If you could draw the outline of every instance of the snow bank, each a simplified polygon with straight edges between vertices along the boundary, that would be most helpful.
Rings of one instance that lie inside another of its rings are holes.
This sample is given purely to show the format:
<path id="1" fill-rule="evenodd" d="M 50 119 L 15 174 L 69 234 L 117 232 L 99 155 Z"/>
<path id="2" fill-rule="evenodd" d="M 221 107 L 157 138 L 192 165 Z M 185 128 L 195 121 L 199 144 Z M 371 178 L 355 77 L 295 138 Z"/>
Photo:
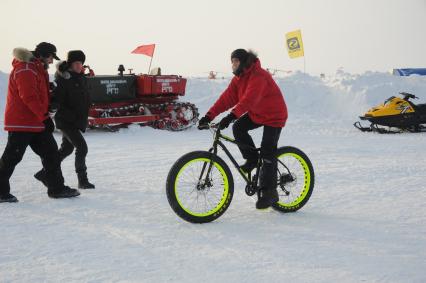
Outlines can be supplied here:
<path id="1" fill-rule="evenodd" d="M 298 73 L 282 78 L 275 78 L 284 94 L 288 107 L 290 120 L 294 118 L 327 119 L 336 119 L 340 121 L 353 121 L 370 107 L 382 102 L 387 98 L 402 91 L 411 92 L 420 97 L 419 102 L 426 103 L 426 77 L 417 76 L 405 77 L 400 77 L 385 73 L 369 72 L 359 75 L 355 75 L 339 70 L 336 74 L 323 79 L 308 74 Z M 186 99 L 196 103 L 203 115 L 219 96 L 229 83 L 230 79 L 214 80 L 191 78 L 188 82 Z"/>

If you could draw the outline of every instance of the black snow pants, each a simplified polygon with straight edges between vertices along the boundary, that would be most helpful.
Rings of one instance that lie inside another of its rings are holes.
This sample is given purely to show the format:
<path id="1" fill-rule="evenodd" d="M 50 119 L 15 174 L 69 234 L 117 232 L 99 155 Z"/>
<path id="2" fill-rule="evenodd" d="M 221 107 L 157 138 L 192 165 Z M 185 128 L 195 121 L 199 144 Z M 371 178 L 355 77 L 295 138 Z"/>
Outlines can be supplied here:
<path id="1" fill-rule="evenodd" d="M 73 152 L 74 148 L 76 149 L 75 156 L 75 171 L 79 177 L 87 175 L 86 158 L 88 151 L 87 144 L 80 130 L 76 129 L 60 129 L 63 135 L 62 139 L 62 143 L 59 152 L 60 160 L 63 160 Z"/>
<path id="2" fill-rule="evenodd" d="M 17 164 L 21 161 L 28 146 L 41 158 L 41 161 L 46 171 L 46 180 L 49 189 L 52 188 L 62 187 L 64 183 L 64 179 L 61 170 L 57 144 L 51 132 L 45 131 L 41 132 L 8 132 L 8 140 L 3 154 L 0 160 L 0 194 L 6 194 L 10 193 L 10 185 L 9 180 L 12 175 Z"/>
<path id="3" fill-rule="evenodd" d="M 276 151 L 278 142 L 282 128 L 278 128 L 257 124 L 252 121 L 246 113 L 235 122 L 233 126 L 233 132 L 236 142 L 254 147 L 256 146 L 248 132 L 249 131 L 263 126 L 263 135 L 261 145 L 260 158 L 261 156 L 263 163 L 260 174 L 260 187 L 266 189 L 272 189 L 277 187 L 277 179 L 276 175 L 277 167 Z M 259 158 L 259 154 L 256 150 L 241 146 L 238 146 L 244 158 L 248 160 L 256 160 Z"/>

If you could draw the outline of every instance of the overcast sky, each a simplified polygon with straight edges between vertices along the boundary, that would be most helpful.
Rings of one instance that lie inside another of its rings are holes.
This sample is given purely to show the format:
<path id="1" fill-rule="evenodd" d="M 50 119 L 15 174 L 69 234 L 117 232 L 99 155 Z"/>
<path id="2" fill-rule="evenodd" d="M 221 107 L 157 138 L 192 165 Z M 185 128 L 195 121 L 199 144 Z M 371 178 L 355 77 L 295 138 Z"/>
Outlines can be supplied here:
<path id="1" fill-rule="evenodd" d="M 164 73 L 188 75 L 200 75 L 211 70 L 220 71 L 230 74 L 230 53 L 237 48 L 250 48 L 257 51 L 264 67 L 286 70 L 303 70 L 303 59 L 290 59 L 285 48 L 285 33 L 297 29 L 301 29 L 305 47 L 306 71 L 315 74 L 323 72 L 329 74 L 341 67 L 350 72 L 359 73 L 369 70 L 385 71 L 397 67 L 426 67 L 426 0 L 257 0 L 226 0 L 206 1 L 200 0 L 162 1 L 124 0 L 120 1 L 82 0 L 67 1 L 49 0 L 36 1 L 0 0 L 0 70 L 7 72 L 11 70 L 12 50 L 16 46 L 33 49 L 38 42 L 47 41 L 57 45 L 59 57 L 64 58 L 67 50 L 80 49 L 87 54 L 87 63 L 99 74 L 115 74 L 119 64 L 124 64 L 126 68 L 133 68 L 137 72 L 147 72 L 150 58 L 129 53 L 138 45 L 156 43 L 157 47 L 152 65 L 162 67 Z"/>

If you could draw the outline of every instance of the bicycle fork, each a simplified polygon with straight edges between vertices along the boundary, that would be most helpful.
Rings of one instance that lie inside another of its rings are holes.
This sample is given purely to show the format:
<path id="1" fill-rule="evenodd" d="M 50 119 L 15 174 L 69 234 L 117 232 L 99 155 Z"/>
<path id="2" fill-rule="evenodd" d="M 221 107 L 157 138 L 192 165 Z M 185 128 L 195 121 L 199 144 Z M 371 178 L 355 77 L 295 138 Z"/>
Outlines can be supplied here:
<path id="1" fill-rule="evenodd" d="M 212 147 L 209 151 L 210 155 L 209 162 L 204 162 L 203 165 L 200 175 L 198 179 L 197 188 L 197 190 L 202 190 L 206 188 L 206 187 L 210 187 L 212 186 L 211 179 L 209 178 L 213 165 L 213 157 L 216 153 L 216 149 Z M 203 177 L 206 170 L 207 170 L 204 180 L 203 182 Z M 208 164 L 208 168 L 207 166 Z"/>

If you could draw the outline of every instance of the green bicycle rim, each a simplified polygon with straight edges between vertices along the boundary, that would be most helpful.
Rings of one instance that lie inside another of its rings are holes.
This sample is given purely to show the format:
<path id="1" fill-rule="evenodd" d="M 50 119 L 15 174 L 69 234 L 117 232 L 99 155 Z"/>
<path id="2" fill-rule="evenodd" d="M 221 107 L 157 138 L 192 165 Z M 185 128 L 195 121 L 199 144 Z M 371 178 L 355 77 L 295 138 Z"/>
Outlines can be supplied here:
<path id="1" fill-rule="evenodd" d="M 180 176 L 185 169 L 190 165 L 195 162 L 210 162 L 210 160 L 206 158 L 198 158 L 190 161 L 183 166 L 179 171 L 176 178 L 174 185 L 174 190 L 177 202 L 182 209 L 187 213 L 193 216 L 200 217 L 204 217 L 209 216 L 217 212 L 221 209 L 225 202 L 228 196 L 229 192 L 229 185 L 228 178 L 223 168 L 217 162 L 213 162 L 214 167 L 218 169 L 222 177 L 224 183 L 224 187 L 223 191 L 222 196 L 219 203 L 212 209 L 204 213 L 197 213 L 192 211 L 188 208 L 184 206 L 179 196 L 177 189 L 177 184 Z"/>
<path id="2" fill-rule="evenodd" d="M 281 155 L 277 158 L 280 158 L 284 156 L 289 155 L 297 159 L 302 167 L 303 168 L 304 176 L 304 184 L 303 189 L 297 198 L 296 198 L 290 203 L 284 203 L 280 201 L 277 202 L 278 205 L 282 207 L 291 207 L 295 206 L 299 204 L 304 200 L 308 193 L 310 188 L 311 180 L 311 173 L 308 165 L 304 159 L 300 156 L 298 154 L 292 153 L 285 153 Z"/>

